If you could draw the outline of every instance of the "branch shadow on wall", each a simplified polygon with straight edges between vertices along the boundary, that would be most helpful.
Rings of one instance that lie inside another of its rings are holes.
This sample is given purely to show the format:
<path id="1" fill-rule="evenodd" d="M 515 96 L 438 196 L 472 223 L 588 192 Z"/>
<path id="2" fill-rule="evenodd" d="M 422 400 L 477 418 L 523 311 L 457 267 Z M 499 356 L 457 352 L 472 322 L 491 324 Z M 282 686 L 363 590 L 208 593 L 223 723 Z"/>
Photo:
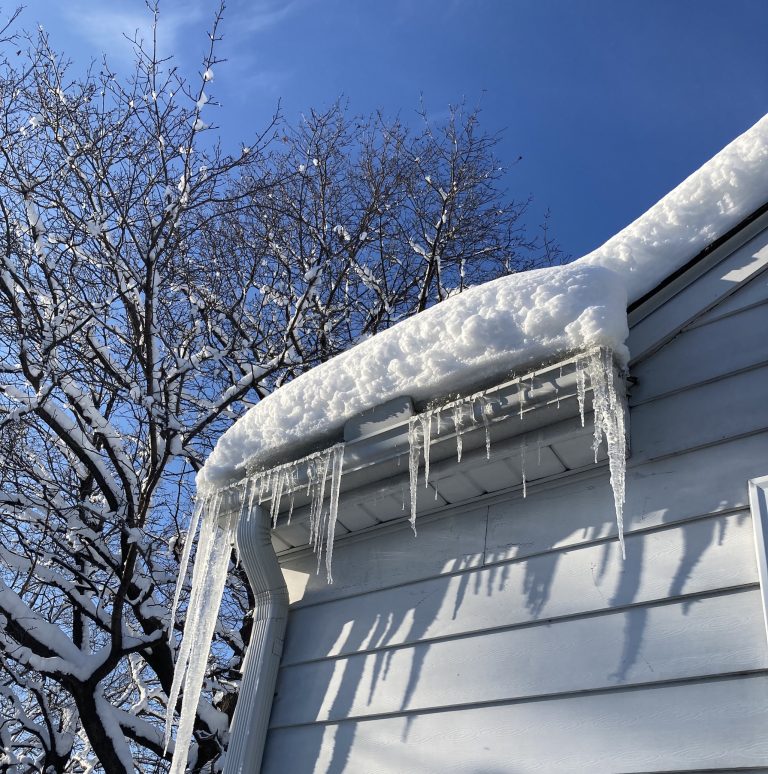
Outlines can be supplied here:
<path id="1" fill-rule="evenodd" d="M 360 594 L 371 604 L 355 604 L 355 615 L 312 630 L 313 651 L 322 655 L 308 663 L 283 664 L 263 772 L 291 771 L 296 774 L 336 774 L 360 770 L 360 755 L 385 756 L 394 763 L 401 754 L 405 756 L 399 771 L 418 770 L 427 774 L 444 770 L 446 761 L 432 760 L 442 752 L 426 744 L 414 727 L 416 716 L 408 711 L 438 711 L 441 691 L 425 682 L 424 673 L 434 652 L 446 639 L 472 637 L 478 598 L 487 598 L 502 608 L 513 595 L 522 600 L 520 621 L 503 619 L 499 626 L 510 634 L 537 626 L 552 628 L 575 617 L 612 616 L 623 625 L 623 636 L 615 639 L 616 663 L 601 677 L 606 688 L 640 680 L 653 680 L 653 666 L 642 654 L 648 627 L 648 598 L 646 570 L 652 563 L 643 532 L 627 537 L 627 560 L 620 560 L 616 541 L 610 492 L 602 482 L 600 496 L 590 493 L 589 523 L 584 523 L 585 510 L 577 505 L 564 486 L 562 500 L 553 499 L 545 536 L 539 531 L 535 542 L 527 532 L 515 532 L 515 514 L 509 510 L 510 539 L 484 551 L 482 565 L 468 568 L 465 556 L 449 560 L 438 578 L 408 581 L 392 589 Z M 682 528 L 683 546 L 672 575 L 658 597 L 686 595 L 689 578 L 709 548 L 724 539 L 725 522 L 717 517 L 698 521 Z M 582 610 L 568 608 L 566 589 L 575 571 L 589 575 L 579 588 L 594 587 Z M 283 724 L 281 703 L 300 702 L 300 711 L 284 710 L 294 719 Z M 362 730 L 367 723 L 378 723 L 376 738 L 364 737 Z M 677 517 L 668 513 L 652 527 L 660 531 Z M 307 636 L 306 627 L 293 631 L 290 622 L 288 636 Z M 568 691 L 594 687 L 575 683 Z M 445 681 L 456 680 L 456 675 L 444 674 Z M 296 743 L 279 742 L 294 735 Z M 579 648 L 578 642 L 569 642 L 569 648 Z M 691 603 L 684 600 L 683 615 Z M 577 552 L 584 552 L 581 564 Z M 490 620 L 483 627 L 494 628 Z"/>

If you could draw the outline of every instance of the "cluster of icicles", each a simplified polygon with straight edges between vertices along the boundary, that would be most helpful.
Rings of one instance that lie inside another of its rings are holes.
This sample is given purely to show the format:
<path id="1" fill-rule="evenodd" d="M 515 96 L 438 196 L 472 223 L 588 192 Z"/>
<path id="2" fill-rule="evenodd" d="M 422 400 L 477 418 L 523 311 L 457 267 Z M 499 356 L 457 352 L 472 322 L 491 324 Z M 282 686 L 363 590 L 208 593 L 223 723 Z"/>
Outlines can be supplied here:
<path id="1" fill-rule="evenodd" d="M 255 506 L 271 499 L 270 513 L 272 524 L 276 527 L 279 508 L 284 491 L 290 496 L 289 522 L 293 509 L 294 497 L 300 486 L 300 474 L 304 473 L 306 492 L 310 501 L 310 542 L 318 557 L 318 572 L 321 555 L 325 552 L 328 582 L 332 582 L 331 565 L 345 444 L 339 443 L 327 449 L 267 470 L 252 472 L 243 479 L 222 489 L 199 494 L 182 556 L 171 614 L 173 623 L 186 576 L 195 533 L 200 529 L 183 637 L 177 658 L 166 718 L 165 745 L 166 751 L 171 739 L 173 712 L 180 694 L 184 696 L 170 774 L 184 773 L 197 710 L 197 701 L 188 699 L 200 695 L 232 552 L 240 519 L 250 520 L 259 511 Z M 325 508 L 326 491 L 329 495 L 329 505 Z M 173 639 L 173 625 L 168 638 Z"/>
<path id="2" fill-rule="evenodd" d="M 604 439 L 608 452 L 611 487 L 613 492 L 618 534 L 623 558 L 625 554 L 623 527 L 623 508 L 625 497 L 626 425 L 623 405 L 617 394 L 613 376 L 613 355 L 610 349 L 597 348 L 576 360 L 577 397 L 582 427 L 585 423 L 587 379 L 592 390 L 594 421 L 593 449 L 596 463 L 600 445 Z M 425 486 L 429 485 L 430 469 L 430 451 L 434 430 L 440 435 L 443 417 L 448 414 L 456 439 L 457 463 L 461 462 L 463 432 L 482 423 L 484 427 L 486 458 L 490 459 L 491 444 L 490 419 L 495 413 L 494 400 L 484 391 L 430 409 L 410 418 L 408 432 L 409 456 L 410 523 L 416 534 L 417 492 L 420 461 L 423 454 Z M 526 466 L 527 444 L 523 442 L 520 447 L 523 498 L 527 497 Z M 523 418 L 524 404 L 524 383 L 520 381 L 519 418 Z"/>
<path id="3" fill-rule="evenodd" d="M 276 526 L 283 496 L 289 497 L 287 520 L 290 524 L 296 492 L 304 489 L 309 500 L 310 543 L 317 554 L 318 570 L 324 553 L 328 583 L 332 582 L 333 547 L 344 456 L 344 443 L 265 470 L 250 470 L 244 479 L 219 490 L 199 494 L 182 557 L 178 582 L 171 615 L 173 621 L 184 583 L 195 533 L 200 528 L 183 640 L 178 654 L 166 723 L 166 746 L 170 739 L 174 706 L 181 692 L 184 697 L 171 772 L 183 772 L 200 693 L 239 519 L 249 519 L 260 510 L 254 507 L 270 500 L 270 521 Z M 624 557 L 623 512 L 625 489 L 626 430 L 623 404 L 615 389 L 612 350 L 596 348 L 576 360 L 577 395 L 582 426 L 584 426 L 587 385 L 591 388 L 594 417 L 594 446 L 595 460 L 602 440 L 606 442 L 621 552 Z M 422 457 L 426 486 L 430 476 L 430 447 L 435 437 L 440 435 L 443 422 L 448 422 L 455 435 L 458 462 L 462 455 L 462 434 L 469 429 L 484 426 L 486 456 L 491 457 L 490 422 L 498 407 L 498 399 L 487 393 L 478 393 L 427 410 L 410 418 L 408 427 L 410 496 L 410 522 L 415 531 L 418 478 Z M 525 461 L 526 447 L 524 442 L 521 447 L 522 488 L 526 496 Z M 524 383 L 520 382 L 520 420 L 524 409 Z"/>

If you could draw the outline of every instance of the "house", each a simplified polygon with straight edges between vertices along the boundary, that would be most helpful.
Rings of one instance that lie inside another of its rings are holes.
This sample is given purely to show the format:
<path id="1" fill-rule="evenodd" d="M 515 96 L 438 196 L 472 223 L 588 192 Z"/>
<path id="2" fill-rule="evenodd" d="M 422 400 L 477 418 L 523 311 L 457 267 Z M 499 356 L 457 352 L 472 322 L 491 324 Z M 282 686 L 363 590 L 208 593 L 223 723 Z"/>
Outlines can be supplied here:
<path id="1" fill-rule="evenodd" d="M 498 308 L 512 308 L 505 353 L 462 364 L 422 385 L 412 374 L 378 385 L 356 413 L 320 406 L 334 417 L 325 426 L 313 416 L 288 417 L 274 437 L 258 436 L 249 447 L 246 419 L 211 463 L 232 476 L 239 463 L 240 535 L 246 568 L 275 592 L 262 639 L 272 663 L 261 673 L 249 655 L 226 771 L 256 772 L 265 733 L 262 773 L 425 773 L 768 771 L 768 643 L 765 617 L 768 439 L 768 116 L 593 255 L 544 277 L 514 279 Z M 460 320 L 443 349 L 451 353 L 473 311 L 492 301 L 462 302 L 463 294 L 444 303 Z M 267 556 L 277 556 L 290 600 L 284 644 L 281 582 Z M 332 552 L 332 584 L 319 569 L 318 551 Z M 322 375 L 313 383 L 311 373 L 303 388 L 323 402 Z M 276 422 L 299 393 L 272 408 Z M 363 368 L 365 354 L 351 350 L 352 368 Z M 276 523 L 267 546 L 266 515 Z M 411 378 L 414 390 L 395 394 Z M 253 730 L 268 715 L 268 729 Z"/>

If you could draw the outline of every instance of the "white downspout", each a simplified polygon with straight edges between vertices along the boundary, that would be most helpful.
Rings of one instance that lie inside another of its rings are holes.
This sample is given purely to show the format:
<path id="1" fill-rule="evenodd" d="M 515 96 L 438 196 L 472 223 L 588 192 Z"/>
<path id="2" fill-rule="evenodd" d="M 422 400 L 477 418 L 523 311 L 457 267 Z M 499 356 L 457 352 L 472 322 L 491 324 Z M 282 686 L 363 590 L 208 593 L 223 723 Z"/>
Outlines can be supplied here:
<path id="1" fill-rule="evenodd" d="M 244 664 L 241 688 L 230 732 L 230 740 L 223 774 L 259 774 L 283 645 L 289 605 L 287 588 L 270 537 L 271 531 L 268 517 L 257 504 L 251 511 L 241 517 L 237 533 L 239 553 L 255 598 L 252 634 Z"/>

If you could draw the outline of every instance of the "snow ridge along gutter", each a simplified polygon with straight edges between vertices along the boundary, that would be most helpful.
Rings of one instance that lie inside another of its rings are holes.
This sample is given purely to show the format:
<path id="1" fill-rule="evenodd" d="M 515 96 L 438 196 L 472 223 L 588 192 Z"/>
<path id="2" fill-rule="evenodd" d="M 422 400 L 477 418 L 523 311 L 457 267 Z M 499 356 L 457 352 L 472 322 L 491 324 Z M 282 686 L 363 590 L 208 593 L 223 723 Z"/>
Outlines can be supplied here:
<path id="1" fill-rule="evenodd" d="M 627 309 L 719 239 L 768 202 L 768 118 L 767 114 L 635 221 L 591 253 L 571 264 L 515 274 L 469 289 L 369 339 L 304 374 L 262 400 L 222 436 L 198 476 L 198 491 L 215 490 L 235 479 L 244 463 L 289 454 L 292 444 L 325 437 L 355 415 L 398 396 L 408 395 L 417 401 L 468 388 L 470 380 L 484 380 L 573 351 L 599 346 L 610 348 L 626 363 Z"/>

